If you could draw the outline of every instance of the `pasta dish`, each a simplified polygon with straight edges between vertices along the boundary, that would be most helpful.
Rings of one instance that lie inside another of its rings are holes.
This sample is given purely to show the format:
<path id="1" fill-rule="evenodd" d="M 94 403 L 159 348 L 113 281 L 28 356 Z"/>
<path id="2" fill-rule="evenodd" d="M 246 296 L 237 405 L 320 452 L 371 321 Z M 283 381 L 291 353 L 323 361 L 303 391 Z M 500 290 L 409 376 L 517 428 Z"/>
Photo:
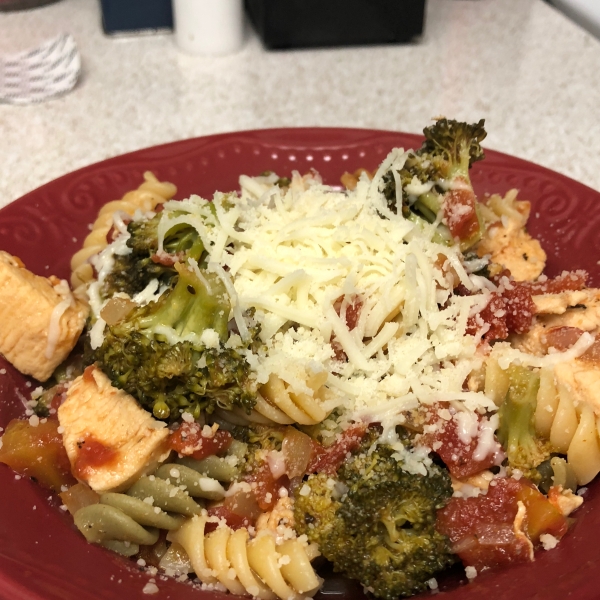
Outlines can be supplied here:
<path id="1" fill-rule="evenodd" d="M 23 418 L 10 421 L 0 440 L 0 461 L 58 494 L 86 540 L 129 558 L 141 568 L 213 590 L 270 600 L 312 597 L 322 588 L 324 565 L 360 583 L 369 596 L 390 600 L 438 589 L 440 576 L 459 563 L 469 581 L 485 572 L 535 560 L 536 552 L 555 548 L 566 534 L 583 500 L 582 488 L 600 473 L 599 403 L 600 389 L 600 290 L 586 286 L 587 272 L 573 269 L 551 279 L 544 274 L 546 256 L 541 244 L 526 231 L 531 206 L 516 191 L 477 199 L 468 173 L 472 164 L 483 158 L 484 123 L 468 124 L 441 118 L 424 130 L 425 140 L 419 149 L 393 148 L 376 170 L 341 174 L 341 186 L 324 185 L 318 171 L 239 175 L 239 189 L 176 200 L 177 188 L 147 172 L 139 188 L 103 206 L 72 263 L 71 282 L 34 274 L 16 257 L 0 250 L 0 353 L 21 372 L 38 380 Z M 159 590 L 152 579 L 147 594 Z"/>

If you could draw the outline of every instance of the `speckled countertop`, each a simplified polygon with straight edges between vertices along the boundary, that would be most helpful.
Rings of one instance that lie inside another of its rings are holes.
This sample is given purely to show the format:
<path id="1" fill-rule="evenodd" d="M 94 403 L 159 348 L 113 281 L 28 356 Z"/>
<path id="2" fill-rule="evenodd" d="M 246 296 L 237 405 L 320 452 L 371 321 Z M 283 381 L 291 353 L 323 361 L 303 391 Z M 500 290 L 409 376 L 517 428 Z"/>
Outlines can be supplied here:
<path id="1" fill-rule="evenodd" d="M 429 0 L 425 36 L 417 43 L 408 45 L 279 52 L 267 52 L 251 31 L 242 52 L 222 58 L 191 57 L 178 51 L 171 34 L 110 38 L 102 33 L 99 3 L 95 0 L 62 0 L 56 4 L 25 12 L 0 14 L 0 55 L 29 48 L 59 33 L 71 32 L 82 56 L 83 74 L 77 87 L 67 95 L 37 105 L 19 106 L 0 104 L 0 207 L 54 178 L 85 165 L 132 150 L 189 137 L 245 129 L 297 126 L 349 126 L 419 132 L 435 114 L 472 121 L 484 117 L 489 133 L 486 146 L 542 164 L 600 190 L 600 43 L 541 0 Z"/>

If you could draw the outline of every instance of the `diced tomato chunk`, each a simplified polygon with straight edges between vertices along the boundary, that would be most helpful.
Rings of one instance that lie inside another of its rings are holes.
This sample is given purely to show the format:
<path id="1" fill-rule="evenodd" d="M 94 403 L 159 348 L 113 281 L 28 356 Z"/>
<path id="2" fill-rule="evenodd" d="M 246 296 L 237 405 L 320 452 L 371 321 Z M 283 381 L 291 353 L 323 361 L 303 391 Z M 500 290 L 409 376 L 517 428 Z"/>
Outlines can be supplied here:
<path id="1" fill-rule="evenodd" d="M 547 351 L 550 347 L 560 351 L 564 351 L 572 347 L 579 339 L 583 335 L 584 331 L 575 327 L 561 326 L 547 329 L 541 337 L 541 341 Z M 597 339 L 578 359 L 597 364 L 600 364 L 600 339 Z"/>
<path id="2" fill-rule="evenodd" d="M 180 253 L 170 254 L 164 251 L 159 253 L 158 252 L 154 254 L 150 257 L 153 263 L 158 264 L 165 266 L 171 267 L 183 259 L 185 253 Z"/>
<path id="3" fill-rule="evenodd" d="M 252 522 L 246 517 L 236 514 L 223 505 L 218 505 L 207 509 L 208 515 L 214 517 L 225 520 L 225 521 L 230 528 L 235 530 L 252 525 Z M 205 532 L 208 533 L 217 528 L 218 524 L 216 523 L 208 522 L 205 526 Z"/>
<path id="4" fill-rule="evenodd" d="M 508 336 L 508 329 L 506 321 L 506 312 L 507 314 L 506 301 L 499 293 L 493 292 L 489 302 L 478 314 L 471 317 L 468 320 L 466 333 L 473 336 L 487 325 L 488 326 L 482 337 L 489 341 L 500 340 L 505 340 Z"/>
<path id="5" fill-rule="evenodd" d="M 342 317 L 346 325 L 350 331 L 356 328 L 359 318 L 363 303 L 361 298 L 355 295 L 350 297 L 342 296 L 335 301 L 334 308 L 337 314 Z M 342 311 L 344 300 L 347 300 L 345 308 L 345 311 Z"/>
<path id="6" fill-rule="evenodd" d="M 244 476 L 244 480 L 251 484 L 253 489 L 253 493 L 257 501 L 258 505 L 263 511 L 270 510 L 274 507 L 279 497 L 279 491 L 281 487 L 287 487 L 289 484 L 289 479 L 285 476 L 275 480 L 268 464 L 264 463 L 252 471 Z"/>
<path id="7" fill-rule="evenodd" d="M 224 430 L 219 430 L 206 436 L 202 434 L 204 430 L 198 423 L 191 423 L 183 422 L 179 428 L 171 433 L 168 441 L 169 447 L 181 454 L 187 456 L 192 456 L 195 460 L 200 460 L 209 456 L 216 455 L 228 449 L 231 444 L 233 439 L 230 433 Z"/>
<path id="8" fill-rule="evenodd" d="M 474 193 L 469 183 L 457 177 L 457 187 L 447 192 L 444 197 L 444 215 L 446 223 L 453 237 L 466 240 L 477 234 L 479 227 L 479 223 L 475 207 L 476 207 L 477 201 Z"/>
<path id="9" fill-rule="evenodd" d="M 254 524 L 255 522 L 262 513 L 262 511 L 259 506 L 255 494 L 251 491 L 247 491 L 239 488 L 236 492 L 230 495 L 226 496 L 223 502 L 223 506 L 231 512 L 247 520 L 250 524 Z"/>
<path id="10" fill-rule="evenodd" d="M 518 334 L 526 333 L 531 327 L 536 310 L 529 284 L 514 281 L 508 270 L 504 270 L 492 280 L 499 286 L 499 291 L 491 294 L 490 302 L 476 315 L 470 317 L 467 326 L 467 333 L 473 335 L 486 326 L 486 330 L 482 334 L 482 338 L 489 342 L 506 339 L 511 331 Z M 464 289 L 459 289 L 459 294 L 468 295 L 468 291 Z"/>
<path id="11" fill-rule="evenodd" d="M 486 495 L 469 498 L 461 498 L 453 497 L 445 507 L 438 511 L 436 525 L 438 531 L 450 539 L 453 551 L 459 555 L 465 565 L 473 566 L 477 569 L 491 568 L 519 562 L 527 562 L 531 560 L 531 548 L 529 540 L 534 544 L 538 543 L 541 535 L 547 532 L 560 539 L 568 529 L 566 520 L 557 508 L 526 479 L 498 478 L 492 482 Z M 514 525 L 521 501 L 526 510 L 523 531 L 516 530 Z"/>
<path id="12" fill-rule="evenodd" d="M 324 473 L 330 475 L 334 475 L 348 454 L 359 447 L 366 432 L 368 426 L 364 423 L 360 422 L 352 425 L 345 430 L 331 446 L 325 447 L 313 440 L 313 454 L 306 470 L 307 473 Z"/>
<path id="13" fill-rule="evenodd" d="M 2 445 L 0 449 L 0 462 L 5 463 L 19 474 L 31 477 L 44 487 L 59 492 L 62 486 L 72 486 L 77 482 L 71 473 L 71 466 L 63 444 L 62 435 L 58 432 L 59 424 L 57 420 L 40 421 L 37 426 L 31 425 L 29 421 L 14 420 L 9 423 L 2 438 Z"/>
<path id="14" fill-rule="evenodd" d="M 524 283 L 534 295 L 545 294 L 555 294 L 567 291 L 577 291 L 583 289 L 587 282 L 589 276 L 587 272 L 583 270 L 575 271 L 563 271 L 559 276 L 543 281 Z"/>
<path id="15" fill-rule="evenodd" d="M 451 414 L 450 420 L 443 419 L 439 411 L 445 408 L 448 413 L 447 403 L 440 403 L 435 405 L 429 410 L 428 425 L 422 439 L 422 443 L 433 450 L 442 460 L 454 477 L 458 479 L 465 479 L 497 464 L 499 456 L 501 456 L 501 447 L 498 443 L 483 457 L 474 458 L 480 439 L 478 434 L 471 437 L 470 441 L 462 441 L 459 432 L 458 413 Z M 479 427 L 482 417 L 477 417 Z"/>
<path id="16" fill-rule="evenodd" d="M 584 332 L 580 329 L 575 327 L 562 326 L 548 329 L 541 335 L 541 342 L 545 345 L 546 351 L 550 348 L 553 348 L 559 351 L 565 351 L 575 344 Z"/>
<path id="17" fill-rule="evenodd" d="M 598 338 L 586 351 L 586 352 L 579 357 L 580 359 L 594 364 L 600 366 L 600 341 Z"/>
<path id="18" fill-rule="evenodd" d="M 532 297 L 530 289 L 526 286 L 513 281 L 511 287 L 503 290 L 503 297 L 506 302 L 506 322 L 508 330 L 515 333 L 520 334 L 526 333 L 531 327 L 536 310 Z"/>

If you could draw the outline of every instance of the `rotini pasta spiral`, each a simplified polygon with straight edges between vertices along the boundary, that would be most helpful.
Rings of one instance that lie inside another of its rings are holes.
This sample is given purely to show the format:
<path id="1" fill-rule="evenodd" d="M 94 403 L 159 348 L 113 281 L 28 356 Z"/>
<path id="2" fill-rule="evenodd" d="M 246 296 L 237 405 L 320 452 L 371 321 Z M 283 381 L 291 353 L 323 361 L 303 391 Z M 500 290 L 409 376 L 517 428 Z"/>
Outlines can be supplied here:
<path id="1" fill-rule="evenodd" d="M 189 520 L 177 530 L 169 533 L 168 539 L 184 548 L 188 555 L 195 573 L 204 584 L 222 584 L 231 592 L 238 595 L 249 595 L 266 600 L 273 600 L 277 597 L 284 599 L 298 599 L 312 595 L 319 589 L 320 581 L 310 563 L 310 557 L 302 543 L 294 538 L 277 545 L 274 535 L 268 531 L 262 531 L 251 541 L 248 529 L 242 528 L 235 531 L 225 525 L 219 525 L 217 529 L 207 534 L 205 530 L 209 517 L 201 514 Z"/>
<path id="2" fill-rule="evenodd" d="M 122 199 L 109 202 L 101 208 L 89 234 L 84 241 L 82 248 L 71 258 L 71 285 L 78 297 L 86 295 L 81 293 L 83 286 L 94 278 L 93 266 L 87 261 L 90 257 L 102 251 L 108 244 L 107 236 L 113 224 L 113 215 L 119 211 L 132 216 L 138 209 L 145 212 L 155 210 L 156 206 L 172 198 L 177 190 L 176 186 L 168 182 L 161 182 L 148 170 L 144 175 L 144 182 L 135 190 L 126 193 Z"/>
<path id="3" fill-rule="evenodd" d="M 225 495 L 225 490 L 222 486 L 216 479 L 201 475 L 198 471 L 183 464 L 163 464 L 155 473 L 155 477 L 165 480 L 169 483 L 173 482 L 178 486 L 185 486 L 185 490 L 190 496 L 214 501 L 223 499 Z"/>
<path id="4" fill-rule="evenodd" d="M 247 450 L 247 445 L 234 439 L 231 445 L 227 452 L 226 456 L 221 457 L 215 455 L 209 456 L 201 460 L 197 460 L 191 457 L 184 456 L 178 459 L 178 464 L 183 465 L 192 469 L 201 475 L 222 482 L 231 482 L 239 477 L 241 461 L 245 457 Z"/>
<path id="5" fill-rule="evenodd" d="M 600 380 L 600 368 L 576 360 L 556 365 L 553 369 L 543 368 L 540 374 L 540 387 L 537 398 L 537 407 L 535 417 L 536 430 L 540 435 L 549 440 L 554 449 L 559 453 L 566 454 L 568 464 L 574 472 L 578 485 L 586 485 L 600 472 L 600 445 L 598 419 L 590 400 L 593 396 L 593 391 Z"/>
<path id="6" fill-rule="evenodd" d="M 143 476 L 125 493 L 104 493 L 99 497 L 99 501 L 79 509 L 74 514 L 75 524 L 89 542 L 100 544 L 112 550 L 128 556 L 135 554 L 139 551 L 139 545 L 153 545 L 158 540 L 158 529 L 173 530 L 181 526 L 187 517 L 191 517 L 202 513 L 203 505 L 195 501 L 186 491 L 158 476 Z M 169 469 L 173 465 L 163 465 Z"/>
<path id="7" fill-rule="evenodd" d="M 303 425 L 312 425 L 323 421 L 328 413 L 323 406 L 323 402 L 326 398 L 327 390 L 325 386 L 327 375 L 324 371 L 306 377 L 306 386 L 313 392 L 312 396 L 307 393 L 295 392 L 292 387 L 276 375 L 271 374 L 267 383 L 260 388 L 260 393 L 254 410 L 274 423 L 287 424 L 297 423 Z"/>
<path id="8" fill-rule="evenodd" d="M 571 488 L 589 483 L 600 471 L 600 423 L 590 400 L 594 395 L 592 388 L 600 379 L 600 369 L 592 365 L 577 360 L 539 369 L 540 381 L 537 397 L 537 404 L 534 419 L 536 432 L 544 439 L 549 441 L 554 451 L 567 456 L 567 462 L 557 457 L 552 459 L 555 485 Z M 486 364 L 484 391 L 498 406 L 502 404 L 510 384 L 509 372 L 502 369 L 494 359 L 489 359 Z"/>

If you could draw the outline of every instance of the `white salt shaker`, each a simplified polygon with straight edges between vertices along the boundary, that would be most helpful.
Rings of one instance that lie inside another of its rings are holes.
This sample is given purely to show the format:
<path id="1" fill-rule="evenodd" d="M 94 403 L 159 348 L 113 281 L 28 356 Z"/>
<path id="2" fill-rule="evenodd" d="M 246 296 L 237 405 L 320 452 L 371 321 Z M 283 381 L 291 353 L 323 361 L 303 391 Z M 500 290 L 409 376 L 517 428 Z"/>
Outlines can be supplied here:
<path id="1" fill-rule="evenodd" d="M 175 38 L 178 47 L 187 53 L 199 55 L 220 55 L 234 53 L 242 47 L 244 39 L 244 23 L 243 0 L 173 0 L 173 11 Z"/>

